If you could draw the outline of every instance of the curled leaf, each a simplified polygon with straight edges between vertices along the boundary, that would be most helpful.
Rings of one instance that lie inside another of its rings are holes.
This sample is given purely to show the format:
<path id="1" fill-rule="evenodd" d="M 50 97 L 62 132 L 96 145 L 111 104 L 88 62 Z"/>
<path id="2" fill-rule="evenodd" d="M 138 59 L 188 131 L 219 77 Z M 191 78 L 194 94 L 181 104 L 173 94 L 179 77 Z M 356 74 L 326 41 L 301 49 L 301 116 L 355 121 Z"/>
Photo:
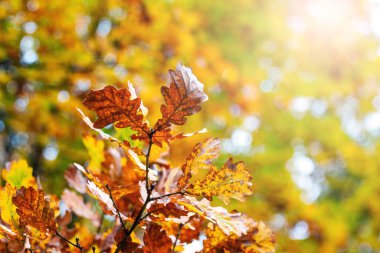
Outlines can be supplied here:
<path id="1" fill-rule="evenodd" d="M 203 199 L 199 202 L 196 198 L 189 196 L 185 196 L 185 199 L 178 200 L 177 203 L 181 204 L 187 209 L 192 212 L 194 212 L 214 223 L 218 225 L 221 230 L 227 235 L 234 234 L 240 236 L 246 234 L 248 231 L 250 226 L 254 221 L 239 213 L 229 213 L 225 208 L 221 207 L 214 207 L 210 205 L 210 201 Z"/>

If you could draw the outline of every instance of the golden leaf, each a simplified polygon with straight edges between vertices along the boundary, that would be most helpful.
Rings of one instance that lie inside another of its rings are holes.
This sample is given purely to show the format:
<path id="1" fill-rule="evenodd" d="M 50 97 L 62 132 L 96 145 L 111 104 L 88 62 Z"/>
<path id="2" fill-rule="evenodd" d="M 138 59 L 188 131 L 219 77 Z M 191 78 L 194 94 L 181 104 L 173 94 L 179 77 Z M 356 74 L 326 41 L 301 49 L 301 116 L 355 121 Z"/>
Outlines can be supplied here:
<path id="1" fill-rule="evenodd" d="M 19 217 L 16 211 L 16 207 L 13 203 L 12 201 L 12 197 L 16 192 L 16 188 L 12 187 L 10 184 L 6 184 L 4 188 L 0 191 L 0 206 L 1 212 L 0 214 L 1 218 L 4 222 L 10 226 L 11 230 L 16 231 L 19 225 L 18 218 Z"/>
<path id="2" fill-rule="evenodd" d="M 102 140 L 98 140 L 92 136 L 91 135 L 87 135 L 83 137 L 83 142 L 87 150 L 90 157 L 90 161 L 88 167 L 93 172 L 98 175 L 101 171 L 101 164 L 104 160 L 104 156 L 103 152 L 105 144 Z"/>
<path id="3" fill-rule="evenodd" d="M 187 193 L 195 195 L 202 195 L 211 200 L 213 196 L 218 196 L 225 204 L 229 204 L 230 198 L 234 198 L 240 201 L 244 201 L 246 195 L 251 195 L 252 191 L 251 189 L 252 183 L 250 182 L 252 178 L 249 171 L 246 168 L 244 163 L 242 162 L 233 163 L 232 159 L 229 159 L 224 166 L 220 170 L 212 166 L 209 171 L 204 180 L 198 180 L 186 190 Z"/>
<path id="4" fill-rule="evenodd" d="M 210 169 L 212 161 L 218 157 L 219 155 L 221 140 L 218 138 L 208 138 L 201 143 L 196 144 L 193 149 L 192 153 L 187 157 L 186 162 L 181 168 L 184 174 L 178 181 L 178 186 L 180 189 L 185 188 L 187 184 L 192 175 L 197 173 L 199 169 Z"/>

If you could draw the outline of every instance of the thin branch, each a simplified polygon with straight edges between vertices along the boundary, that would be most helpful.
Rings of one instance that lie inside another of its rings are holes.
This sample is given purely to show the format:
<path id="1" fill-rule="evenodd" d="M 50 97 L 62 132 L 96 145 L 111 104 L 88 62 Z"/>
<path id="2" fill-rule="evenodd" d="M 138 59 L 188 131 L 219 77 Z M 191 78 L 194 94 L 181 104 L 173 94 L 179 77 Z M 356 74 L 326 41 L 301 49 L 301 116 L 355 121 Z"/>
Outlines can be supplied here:
<path id="1" fill-rule="evenodd" d="M 103 224 L 104 218 L 105 217 L 104 212 L 102 212 L 101 217 L 98 228 L 97 229 L 96 233 L 99 234 L 101 230 Z"/>
<path id="2" fill-rule="evenodd" d="M 151 194 L 155 186 L 154 184 L 153 184 L 149 186 L 149 161 L 150 153 L 153 143 L 153 137 L 156 132 L 156 130 L 152 129 L 151 130 L 148 134 L 149 139 L 148 148 L 146 155 L 146 168 L 145 166 L 146 173 L 145 177 L 146 183 L 145 187 L 147 192 L 147 197 L 144 203 L 140 209 L 132 225 L 129 230 L 125 231 L 123 239 L 118 245 L 116 251 L 115 249 L 115 253 L 117 253 L 124 248 L 127 241 L 128 236 L 130 236 L 133 231 L 141 221 L 141 218 L 148 204 L 151 200 Z"/>
<path id="3" fill-rule="evenodd" d="M 175 192 L 166 194 L 156 197 L 150 198 L 150 201 L 152 201 L 164 198 L 164 197 L 168 197 L 174 195 L 183 195 L 186 193 L 183 191 L 177 191 L 179 192 Z"/>
<path id="4" fill-rule="evenodd" d="M 150 133 L 148 134 L 149 140 L 148 149 L 146 155 L 146 173 L 145 177 L 146 183 L 146 189 L 149 197 L 150 194 L 149 179 L 149 166 L 150 168 L 149 161 L 150 163 L 149 159 L 151 150 L 153 143 L 153 136 L 157 130 L 151 129 Z"/>
<path id="5" fill-rule="evenodd" d="M 178 229 L 174 243 L 173 242 L 172 253 L 176 252 L 175 251 L 175 248 L 179 238 L 181 230 L 184 225 L 183 223 L 180 223 Z"/>
<path id="6" fill-rule="evenodd" d="M 110 198 L 118 215 L 120 222 L 122 225 L 123 229 L 125 233 L 128 233 L 128 231 L 121 216 L 120 212 L 112 196 L 112 192 L 110 187 L 107 183 L 106 187 L 109 193 Z"/>
<path id="7" fill-rule="evenodd" d="M 81 253 L 82 251 L 83 253 L 83 246 L 81 246 L 79 242 L 79 238 L 76 238 L 76 244 L 75 244 L 63 236 L 57 231 L 55 231 L 55 234 L 62 239 L 73 246 L 79 249 Z"/>

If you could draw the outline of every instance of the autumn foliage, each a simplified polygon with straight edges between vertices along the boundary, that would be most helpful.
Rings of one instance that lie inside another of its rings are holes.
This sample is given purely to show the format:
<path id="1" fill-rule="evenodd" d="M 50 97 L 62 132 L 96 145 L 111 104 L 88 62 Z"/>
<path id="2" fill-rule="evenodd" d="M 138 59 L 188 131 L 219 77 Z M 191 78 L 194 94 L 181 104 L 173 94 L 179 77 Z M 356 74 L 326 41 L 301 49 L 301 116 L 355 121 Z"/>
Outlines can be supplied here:
<path id="1" fill-rule="evenodd" d="M 183 252 L 185 246 L 204 236 L 202 252 L 236 252 L 267 253 L 274 252 L 274 236 L 264 223 L 255 221 L 247 216 L 236 211 L 229 212 L 224 207 L 214 206 L 212 201 L 215 196 L 228 205 L 231 199 L 244 201 L 245 197 L 253 193 L 250 172 L 242 161 L 234 162 L 230 157 L 220 169 L 214 164 L 220 152 L 221 140 L 217 138 L 207 138 L 203 142 L 196 144 L 180 168 L 172 167 L 165 155 L 172 142 L 205 131 L 201 130 L 190 134 L 174 133 L 173 125 L 184 125 L 188 117 L 201 110 L 201 103 L 209 99 L 203 90 L 203 86 L 187 67 L 178 65 L 176 70 L 169 70 L 169 86 L 162 86 L 161 91 L 165 104 L 161 105 L 161 116 L 152 126 L 147 119 L 148 111 L 130 83 L 127 88 L 119 89 L 113 86 L 107 86 L 100 90 L 92 90 L 87 94 L 83 103 L 88 109 L 96 112 L 97 118 L 94 123 L 79 109 L 85 123 L 99 134 L 99 139 L 89 134 L 84 137 L 86 144 L 101 151 L 91 154 L 91 161 L 85 165 L 75 164 L 66 170 L 65 178 L 71 189 L 65 189 L 60 197 L 44 193 L 38 181 L 32 175 L 32 170 L 23 160 L 10 162 L 2 175 L 7 184 L 0 191 L 1 197 L 0 205 L 1 211 L 0 236 L 1 252 L 18 252 L 24 250 L 34 252 Z M 128 139 L 118 140 L 101 130 L 111 124 L 118 128 L 129 128 L 132 132 Z M 104 141 L 114 146 L 104 150 Z M 77 224 L 78 220 L 88 220 Z"/>

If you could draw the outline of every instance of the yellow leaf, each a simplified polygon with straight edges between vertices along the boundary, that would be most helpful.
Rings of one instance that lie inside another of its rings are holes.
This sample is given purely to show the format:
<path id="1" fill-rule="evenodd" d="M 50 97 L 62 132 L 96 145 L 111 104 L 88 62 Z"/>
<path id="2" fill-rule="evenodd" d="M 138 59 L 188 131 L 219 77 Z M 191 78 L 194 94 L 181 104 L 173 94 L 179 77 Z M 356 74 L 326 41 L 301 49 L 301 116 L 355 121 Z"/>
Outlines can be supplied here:
<path id="1" fill-rule="evenodd" d="M 260 221 L 252 232 L 251 241 L 252 242 L 249 246 L 245 247 L 243 247 L 245 253 L 271 253 L 275 252 L 275 240 L 274 236 L 272 232 L 264 223 Z"/>
<path id="2" fill-rule="evenodd" d="M 11 230 L 16 231 L 16 229 L 19 225 L 19 216 L 16 211 L 16 207 L 13 203 L 12 201 L 12 197 L 16 192 L 16 188 L 12 187 L 10 184 L 6 184 L 4 188 L 0 191 L 0 199 L 1 219 L 6 223 L 10 225 L 11 229 Z"/>
<path id="3" fill-rule="evenodd" d="M 103 151 L 105 146 L 103 141 L 102 140 L 98 140 L 92 136 L 88 135 L 83 138 L 83 142 L 88 151 L 88 153 L 90 157 L 90 162 L 88 166 L 88 167 L 93 173 L 98 174 L 101 172 L 101 164 L 104 160 L 104 156 Z"/>
<path id="4" fill-rule="evenodd" d="M 211 200 L 213 196 L 218 196 L 225 204 L 229 204 L 230 198 L 234 198 L 240 201 L 244 201 L 246 195 L 251 195 L 252 193 L 251 187 L 252 183 L 250 182 L 252 178 L 244 163 L 242 162 L 233 163 L 230 158 L 223 167 L 223 168 L 219 170 L 212 166 L 204 180 L 198 180 L 191 186 L 186 190 L 189 194 L 198 195 L 202 195 Z"/>
<path id="5" fill-rule="evenodd" d="M 221 141 L 219 138 L 207 138 L 204 142 L 196 144 L 193 149 L 192 153 L 187 157 L 186 162 L 181 168 L 184 174 L 178 181 L 178 187 L 183 188 L 187 185 L 189 180 L 191 176 L 197 173 L 199 169 L 209 169 L 211 166 L 211 162 L 219 156 L 219 153 Z"/>
<path id="6" fill-rule="evenodd" d="M 19 161 L 14 161 L 9 164 L 6 169 L 2 171 L 2 176 L 10 185 L 14 187 L 19 188 L 23 186 L 27 187 L 36 185 L 35 184 L 35 180 L 32 174 L 33 171 L 31 167 L 30 168 L 25 160 L 17 160 Z"/>

